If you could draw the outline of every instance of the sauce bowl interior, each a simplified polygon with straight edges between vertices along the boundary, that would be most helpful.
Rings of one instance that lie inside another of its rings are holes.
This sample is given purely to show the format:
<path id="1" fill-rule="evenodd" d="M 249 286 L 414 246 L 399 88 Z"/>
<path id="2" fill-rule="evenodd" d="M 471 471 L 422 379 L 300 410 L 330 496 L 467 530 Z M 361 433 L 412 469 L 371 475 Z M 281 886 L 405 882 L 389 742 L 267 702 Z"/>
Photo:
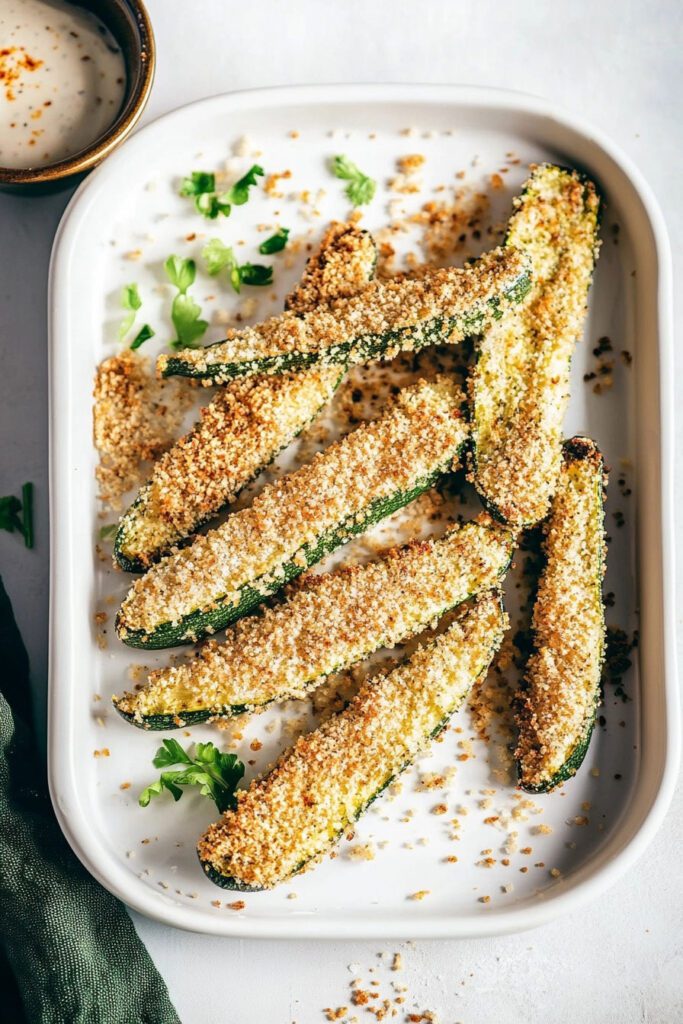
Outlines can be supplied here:
<path id="1" fill-rule="evenodd" d="M 143 3 L 138 0 L 71 0 L 75 5 L 94 14 L 109 30 L 121 49 L 125 65 L 126 81 L 123 103 L 113 123 L 86 147 L 58 162 L 35 168 L 9 168 L 0 166 L 0 186 L 13 190 L 33 186 L 58 186 L 73 175 L 81 175 L 95 166 L 126 138 L 142 114 L 150 93 L 153 80 L 155 63 L 155 44 L 150 20 Z"/>

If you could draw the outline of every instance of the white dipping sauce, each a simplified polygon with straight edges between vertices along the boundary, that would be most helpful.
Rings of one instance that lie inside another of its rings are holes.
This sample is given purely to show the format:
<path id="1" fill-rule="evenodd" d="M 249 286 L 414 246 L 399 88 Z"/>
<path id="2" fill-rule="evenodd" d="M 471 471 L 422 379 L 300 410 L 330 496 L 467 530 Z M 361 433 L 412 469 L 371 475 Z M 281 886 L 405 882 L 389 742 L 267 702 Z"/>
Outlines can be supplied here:
<path id="1" fill-rule="evenodd" d="M 122 106 L 125 90 L 125 63 L 120 49 L 102 22 L 91 13 L 63 0 L 0 0 L 0 166 L 11 168 L 42 167 L 70 157 L 86 148 L 104 133 L 116 118 Z"/>

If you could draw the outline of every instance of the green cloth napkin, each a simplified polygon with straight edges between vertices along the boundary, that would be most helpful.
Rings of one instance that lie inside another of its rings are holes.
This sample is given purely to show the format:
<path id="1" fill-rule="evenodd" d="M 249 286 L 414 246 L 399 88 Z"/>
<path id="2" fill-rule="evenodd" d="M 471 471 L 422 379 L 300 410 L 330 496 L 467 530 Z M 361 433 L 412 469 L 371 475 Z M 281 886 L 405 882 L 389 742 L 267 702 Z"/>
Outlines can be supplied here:
<path id="1" fill-rule="evenodd" d="M 122 904 L 100 886 L 79 863 L 61 833 L 50 804 L 44 766 L 36 747 L 32 726 L 27 655 L 7 595 L 0 578 L 0 650 L 4 695 L 0 692 L 0 945 L 6 961 L 0 967 L 11 973 L 8 988 L 2 987 L 0 1018 L 17 1024 L 24 1019 L 31 1024 L 181 1024 L 163 983 Z"/>

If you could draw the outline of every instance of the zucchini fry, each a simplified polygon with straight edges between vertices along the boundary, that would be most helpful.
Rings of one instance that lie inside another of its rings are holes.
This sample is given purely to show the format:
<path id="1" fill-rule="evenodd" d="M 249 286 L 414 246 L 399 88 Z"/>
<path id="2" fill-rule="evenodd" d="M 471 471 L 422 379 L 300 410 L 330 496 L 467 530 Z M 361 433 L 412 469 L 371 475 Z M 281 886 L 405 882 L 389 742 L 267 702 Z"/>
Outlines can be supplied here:
<path id="1" fill-rule="evenodd" d="M 530 286 L 528 258 L 509 247 L 488 253 L 473 264 L 463 269 L 448 268 L 429 271 L 419 277 L 390 281 L 374 281 L 359 295 L 337 300 L 328 308 L 319 308 L 301 316 L 289 311 L 255 326 L 229 332 L 225 341 L 200 349 L 187 349 L 176 355 L 161 354 L 156 365 L 162 376 L 186 376 L 221 384 L 241 376 L 278 373 L 314 366 L 350 365 L 392 356 L 403 350 L 414 350 L 443 341 L 456 342 L 479 331 L 489 320 L 499 318 L 508 307 L 521 301 Z"/>
<path id="2" fill-rule="evenodd" d="M 523 688 L 518 697 L 517 719 L 519 736 L 516 754 L 520 784 L 529 792 L 547 792 L 574 775 L 584 759 L 590 741 L 600 696 L 600 684 L 605 642 L 605 629 L 602 584 L 605 560 L 603 492 L 605 478 L 603 460 L 595 443 L 585 438 L 577 437 L 565 442 L 559 481 L 545 529 L 545 566 L 541 575 L 532 621 L 534 649 L 527 666 Z"/>
<path id="3" fill-rule="evenodd" d="M 364 565 L 346 567 L 310 580 L 282 604 L 234 625 L 223 644 L 208 643 L 192 661 L 156 671 L 142 690 L 113 699 L 117 710 L 129 721 L 143 728 L 164 729 L 183 727 L 214 717 L 229 717 L 262 708 L 271 702 L 304 697 L 329 674 L 357 663 L 381 647 L 389 648 L 426 628 L 432 621 L 472 596 L 496 585 L 509 567 L 514 542 L 510 532 L 483 515 L 480 521 L 454 527 L 445 536 L 393 549 L 382 558 Z"/>
<path id="4" fill-rule="evenodd" d="M 115 561 L 127 572 L 142 572 L 218 514 L 311 422 L 332 397 L 344 374 L 343 366 L 316 368 L 296 373 L 239 380 L 222 389 L 202 412 L 200 422 L 155 463 L 151 478 L 121 519 L 114 546 Z M 287 299 L 287 307 L 302 312 L 357 292 L 373 277 L 376 261 L 376 247 L 370 234 L 354 225 L 333 223 L 323 237 L 319 250 L 308 261 L 301 283 Z"/>
<path id="5" fill-rule="evenodd" d="M 378 419 L 365 423 L 323 451 L 308 464 L 263 489 L 250 506 L 230 515 L 225 523 L 158 563 L 134 583 L 119 612 L 116 631 L 124 642 L 134 647 L 159 648 L 192 642 L 241 618 L 266 598 L 349 539 L 405 505 L 433 485 L 444 472 L 456 467 L 469 432 L 462 413 L 463 395 L 454 382 L 442 377 L 402 389 Z"/>
<path id="6" fill-rule="evenodd" d="M 497 592 L 489 592 L 467 606 L 445 633 L 421 646 L 407 661 L 386 675 L 380 674 L 366 683 L 347 707 L 286 751 L 271 772 L 238 795 L 238 807 L 209 828 L 197 845 L 200 860 L 208 877 L 223 888 L 247 891 L 269 888 L 291 877 L 313 860 L 326 853 L 388 785 L 425 750 L 466 697 L 472 685 L 486 672 L 508 624 Z"/>
<path id="7" fill-rule="evenodd" d="M 587 307 L 587 297 L 599 244 L 597 240 L 599 201 L 594 185 L 576 172 L 551 165 L 540 165 L 533 170 L 510 221 L 505 246 L 528 254 L 532 267 L 532 287 L 524 304 L 487 329 L 480 340 L 477 363 L 470 380 L 473 442 L 473 475 L 476 488 L 491 514 L 517 528 L 533 525 L 545 516 L 557 481 L 561 461 L 562 425 L 569 393 L 570 360 L 576 343 L 581 336 Z"/>

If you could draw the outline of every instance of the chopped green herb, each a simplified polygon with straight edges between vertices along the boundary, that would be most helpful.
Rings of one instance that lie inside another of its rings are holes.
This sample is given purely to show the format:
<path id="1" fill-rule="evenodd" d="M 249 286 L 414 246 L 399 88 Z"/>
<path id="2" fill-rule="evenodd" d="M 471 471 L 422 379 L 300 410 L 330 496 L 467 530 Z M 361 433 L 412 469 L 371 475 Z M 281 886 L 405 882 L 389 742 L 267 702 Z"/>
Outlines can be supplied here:
<path id="1" fill-rule="evenodd" d="M 182 258 L 173 254 L 166 261 L 164 265 L 165 271 L 171 284 L 175 286 L 183 295 L 194 282 L 196 275 L 196 265 L 194 260 Z"/>
<path id="2" fill-rule="evenodd" d="M 198 212 L 209 219 L 216 219 L 221 214 L 227 217 L 231 212 L 231 205 L 227 200 L 227 193 L 223 194 L 205 194 L 195 197 L 195 206 Z"/>
<path id="3" fill-rule="evenodd" d="M 182 181 L 179 194 L 182 196 L 196 196 L 216 192 L 215 183 L 215 175 L 209 172 L 195 171 L 189 177 L 185 177 Z"/>
<path id="4" fill-rule="evenodd" d="M 221 813 L 233 808 L 236 803 L 235 790 L 244 773 L 244 765 L 233 753 L 221 753 L 212 742 L 194 744 L 194 756 L 190 756 L 175 739 L 165 739 L 153 760 L 154 767 L 161 769 L 171 769 L 162 772 L 159 779 L 143 790 L 139 797 L 140 807 L 147 807 L 152 797 L 160 795 L 165 788 L 171 793 L 175 801 L 179 800 L 183 792 L 180 787 L 190 785 L 199 786 L 200 794 L 212 799 Z"/>
<path id="5" fill-rule="evenodd" d="M 272 266 L 244 263 L 239 268 L 240 283 L 250 286 L 265 286 L 271 284 L 273 279 L 273 271 Z"/>
<path id="6" fill-rule="evenodd" d="M 357 166 L 345 156 L 339 155 L 334 158 L 332 165 L 332 172 L 337 178 L 348 181 L 345 191 L 348 198 L 354 206 L 364 205 L 370 202 L 374 196 L 376 189 L 376 182 L 361 172 Z"/>
<path id="7" fill-rule="evenodd" d="M 269 266 L 247 263 L 239 265 L 232 248 L 222 243 L 220 239 L 214 238 L 208 241 L 201 252 L 208 272 L 211 276 L 216 276 L 224 270 L 228 271 L 230 281 L 234 290 L 239 294 L 242 284 L 250 286 L 264 286 L 272 283 L 273 275 L 273 268 Z"/>
<path id="8" fill-rule="evenodd" d="M 142 346 L 145 342 L 154 336 L 155 332 L 149 324 L 144 324 L 132 342 L 130 346 L 131 349 L 135 350 Z"/>
<path id="9" fill-rule="evenodd" d="M 208 329 L 208 322 L 200 318 L 201 308 L 190 296 L 180 293 L 174 299 L 171 314 L 177 337 L 171 343 L 171 347 L 175 349 L 192 348 L 198 347 L 197 343 Z"/>
<path id="10" fill-rule="evenodd" d="M 137 311 L 141 307 L 142 303 L 139 294 L 137 284 L 133 283 L 132 284 L 124 285 L 121 291 L 121 305 L 123 309 L 128 311 L 126 315 L 121 322 L 118 333 L 119 339 L 122 339 L 132 327 L 135 320 Z"/>
<path id="11" fill-rule="evenodd" d="M 263 255 L 269 255 L 274 254 L 283 250 L 287 244 L 289 233 L 289 229 L 285 228 L 279 228 L 277 232 L 262 242 L 259 246 L 259 253 Z"/>
<path id="12" fill-rule="evenodd" d="M 29 482 L 23 485 L 21 499 L 11 495 L 0 498 L 0 529 L 10 532 L 16 531 L 22 534 L 26 548 L 32 548 L 34 539 L 33 528 L 33 484 Z"/>
<path id="13" fill-rule="evenodd" d="M 197 212 L 210 219 L 216 219 L 220 213 L 229 217 L 231 210 L 230 202 L 225 194 L 216 195 L 215 175 L 209 172 L 195 171 L 190 176 L 183 179 L 180 190 L 180 195 L 193 198 L 194 204 Z"/>
<path id="14" fill-rule="evenodd" d="M 227 194 L 228 201 L 237 206 L 245 204 L 248 200 L 249 196 L 249 189 L 257 184 L 257 176 L 264 176 L 264 171 L 260 166 L 255 164 L 250 168 L 248 172 L 231 187 Z"/>
<path id="15" fill-rule="evenodd" d="M 113 539 L 118 531 L 118 523 L 113 523 L 102 527 L 99 532 L 99 537 L 102 541 Z"/>
<path id="16" fill-rule="evenodd" d="M 198 347 L 197 343 L 207 330 L 208 322 L 200 318 L 201 308 L 186 292 L 193 283 L 196 275 L 196 265 L 193 259 L 184 259 L 173 254 L 166 260 L 164 267 L 170 282 L 179 290 L 174 299 L 171 310 L 171 316 L 177 337 L 170 343 L 171 348 L 177 349 Z"/>
<path id="17" fill-rule="evenodd" d="M 237 264 L 232 247 L 226 246 L 219 238 L 212 238 L 205 245 L 202 250 L 202 258 L 204 259 L 208 273 L 212 276 L 216 276 L 224 269 L 230 269 Z"/>

